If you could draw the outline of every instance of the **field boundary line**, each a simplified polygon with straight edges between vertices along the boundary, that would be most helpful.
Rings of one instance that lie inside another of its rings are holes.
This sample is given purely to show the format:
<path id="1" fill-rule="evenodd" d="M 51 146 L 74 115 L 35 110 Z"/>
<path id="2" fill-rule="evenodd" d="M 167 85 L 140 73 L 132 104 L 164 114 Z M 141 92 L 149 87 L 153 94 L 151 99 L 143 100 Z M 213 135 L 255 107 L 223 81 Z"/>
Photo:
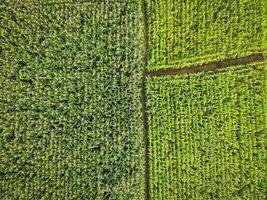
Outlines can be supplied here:
<path id="1" fill-rule="evenodd" d="M 144 25 L 143 29 L 144 33 L 144 50 L 143 48 L 144 56 L 144 61 L 143 68 L 142 83 L 141 96 L 143 121 L 144 139 L 144 143 L 145 163 L 145 168 L 144 173 L 145 177 L 145 189 L 144 187 L 145 193 L 145 200 L 149 200 L 150 197 L 149 192 L 149 149 L 148 128 L 148 119 L 146 103 L 147 102 L 146 89 L 146 84 L 145 86 L 146 78 L 146 73 L 147 75 L 146 69 L 148 61 L 147 53 L 148 51 L 148 28 L 147 9 L 147 4 L 146 0 L 142 0 L 143 23 Z"/>
<path id="2" fill-rule="evenodd" d="M 204 64 L 197 65 L 193 65 L 188 67 L 180 68 L 164 68 L 153 71 L 148 71 L 146 72 L 146 76 L 165 76 L 181 74 L 197 73 L 201 72 L 214 71 L 220 69 L 229 67 L 234 66 L 247 64 L 255 62 L 264 61 L 266 57 L 262 54 L 252 54 L 252 55 L 236 58 L 231 58 L 219 61 L 206 63 Z"/>

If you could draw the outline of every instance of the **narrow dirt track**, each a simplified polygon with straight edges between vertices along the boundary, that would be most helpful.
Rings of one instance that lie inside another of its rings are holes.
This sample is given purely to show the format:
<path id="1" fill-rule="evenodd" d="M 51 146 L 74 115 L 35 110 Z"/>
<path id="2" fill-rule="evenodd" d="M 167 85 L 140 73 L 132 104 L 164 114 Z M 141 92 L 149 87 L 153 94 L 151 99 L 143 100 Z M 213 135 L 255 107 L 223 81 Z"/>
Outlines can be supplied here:
<path id="1" fill-rule="evenodd" d="M 208 71 L 212 71 L 232 66 L 248 64 L 249 63 L 260 61 L 264 61 L 265 57 L 261 54 L 255 54 L 247 56 L 238 58 L 227 59 L 220 61 L 207 63 L 205 64 L 191 66 L 183 68 L 169 68 L 161 69 L 154 71 L 146 72 L 146 76 L 164 76 L 181 74 L 192 73 L 204 72 Z"/>

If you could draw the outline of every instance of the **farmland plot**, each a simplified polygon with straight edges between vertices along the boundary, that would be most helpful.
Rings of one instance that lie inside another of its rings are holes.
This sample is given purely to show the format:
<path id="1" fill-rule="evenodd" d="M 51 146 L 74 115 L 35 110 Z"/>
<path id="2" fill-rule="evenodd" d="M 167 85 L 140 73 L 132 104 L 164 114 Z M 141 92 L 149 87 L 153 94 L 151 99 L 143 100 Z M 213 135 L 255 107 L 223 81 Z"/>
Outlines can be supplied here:
<path id="1" fill-rule="evenodd" d="M 263 52 L 263 47 L 264 17 L 263 10 L 264 4 L 262 0 L 254 0 L 254 1 L 240 0 L 231 1 L 219 0 L 146 0 L 147 4 L 148 26 L 148 70 L 155 70 L 168 67 L 183 67 L 215 61 L 222 60 L 226 58 L 233 58 Z"/>
<path id="2" fill-rule="evenodd" d="M 143 31 L 141 6 L 139 1 L 80 1 L 58 1 L 4 1 L 0 4 L 1 14 L 1 60 L 2 68 L 0 80 L 1 84 L 1 106 L 0 169 L 0 199 L 142 199 L 144 194 L 143 185 L 144 180 L 143 167 L 143 139 L 140 96 L 141 79 L 143 62 L 142 49 Z"/>
<path id="3" fill-rule="evenodd" d="M 264 116 L 266 101 L 265 97 L 266 85 L 266 73 L 264 69 L 267 63 L 258 63 L 248 65 L 233 67 L 213 72 L 161 77 L 148 77 L 147 82 L 148 116 L 149 130 L 148 134 L 149 142 L 149 163 L 150 191 L 151 199 L 264 199 L 266 194 L 265 164 L 266 158 L 265 148 L 266 130 Z"/>

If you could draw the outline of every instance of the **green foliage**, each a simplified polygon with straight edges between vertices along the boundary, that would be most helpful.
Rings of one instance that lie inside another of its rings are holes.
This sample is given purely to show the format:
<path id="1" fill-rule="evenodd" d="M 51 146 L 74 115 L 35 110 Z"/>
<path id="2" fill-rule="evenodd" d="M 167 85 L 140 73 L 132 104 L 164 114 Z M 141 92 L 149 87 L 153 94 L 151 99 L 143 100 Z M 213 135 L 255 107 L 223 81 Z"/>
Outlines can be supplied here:
<path id="1" fill-rule="evenodd" d="M 149 129 L 149 147 L 150 187 L 151 199 L 166 199 L 170 200 L 185 199 L 240 199 L 244 200 L 259 199 L 266 199 L 266 168 L 265 164 L 266 158 L 266 131 L 263 108 L 266 88 L 265 81 L 266 77 L 265 69 L 266 63 L 261 63 L 229 68 L 213 72 L 172 76 L 164 77 L 150 77 L 147 81 Z"/>
<path id="2" fill-rule="evenodd" d="M 0 104 L 1 108 L 0 129 L 0 199 L 143 199 L 144 166 L 142 122 L 141 114 L 140 93 L 143 59 L 143 42 L 142 17 L 141 6 L 139 0 L 123 1 L 109 1 L 105 0 L 70 4 L 38 4 L 33 1 L 10 1 L 2 2 L 0 6 L 1 30 L 0 37 L 1 49 Z M 39 1 L 42 3 L 62 1 Z"/>
<path id="3" fill-rule="evenodd" d="M 148 70 L 155 70 L 168 67 L 182 67 L 230 58 L 243 56 L 255 53 L 259 53 L 263 51 L 263 0 L 236 0 L 232 1 L 218 0 L 193 0 L 189 1 L 179 0 L 147 0 L 148 28 L 148 35 L 149 39 L 148 44 Z"/>

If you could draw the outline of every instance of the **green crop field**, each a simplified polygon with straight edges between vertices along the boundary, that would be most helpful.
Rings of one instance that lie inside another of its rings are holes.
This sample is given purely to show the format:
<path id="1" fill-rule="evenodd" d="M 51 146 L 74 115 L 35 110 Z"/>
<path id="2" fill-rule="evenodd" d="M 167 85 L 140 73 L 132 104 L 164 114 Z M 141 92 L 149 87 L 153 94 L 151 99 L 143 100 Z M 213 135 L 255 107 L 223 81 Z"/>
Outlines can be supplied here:
<path id="1" fill-rule="evenodd" d="M 147 84 L 149 128 L 149 145 L 150 185 L 151 199 L 227 199 L 264 199 L 266 195 L 266 148 L 265 144 L 266 138 L 266 130 L 264 118 L 264 105 L 266 105 L 265 93 L 266 89 L 266 74 L 264 70 L 266 63 L 259 63 L 229 68 L 214 72 L 163 77 L 151 77 L 147 79 Z"/>
<path id="2" fill-rule="evenodd" d="M 263 6 L 264 2 L 261 0 L 236 0 L 232 1 L 218 0 L 154 0 L 147 0 L 148 26 L 148 35 L 149 39 L 148 44 L 149 51 L 148 56 L 148 70 L 155 70 L 168 67 L 181 67 L 221 60 L 227 58 L 231 58 L 262 52 L 263 48 Z"/>
<path id="3" fill-rule="evenodd" d="M 150 200 L 264 200 L 267 196 L 266 160 L 267 96 L 267 0 L 0 0 L 0 200 L 31 199 Z"/>
<path id="4" fill-rule="evenodd" d="M 140 97 L 141 78 L 143 65 L 143 31 L 141 5 L 139 1 L 132 0 L 128 1 L 91 1 L 79 3 L 70 3 L 58 4 L 64 1 L 1 1 L 0 7 L 1 29 L 1 71 L 0 82 L 1 86 L 0 97 L 1 114 L 0 121 L 1 130 L 0 135 L 0 199 L 143 199 L 144 191 L 144 175 L 143 134 Z"/>

